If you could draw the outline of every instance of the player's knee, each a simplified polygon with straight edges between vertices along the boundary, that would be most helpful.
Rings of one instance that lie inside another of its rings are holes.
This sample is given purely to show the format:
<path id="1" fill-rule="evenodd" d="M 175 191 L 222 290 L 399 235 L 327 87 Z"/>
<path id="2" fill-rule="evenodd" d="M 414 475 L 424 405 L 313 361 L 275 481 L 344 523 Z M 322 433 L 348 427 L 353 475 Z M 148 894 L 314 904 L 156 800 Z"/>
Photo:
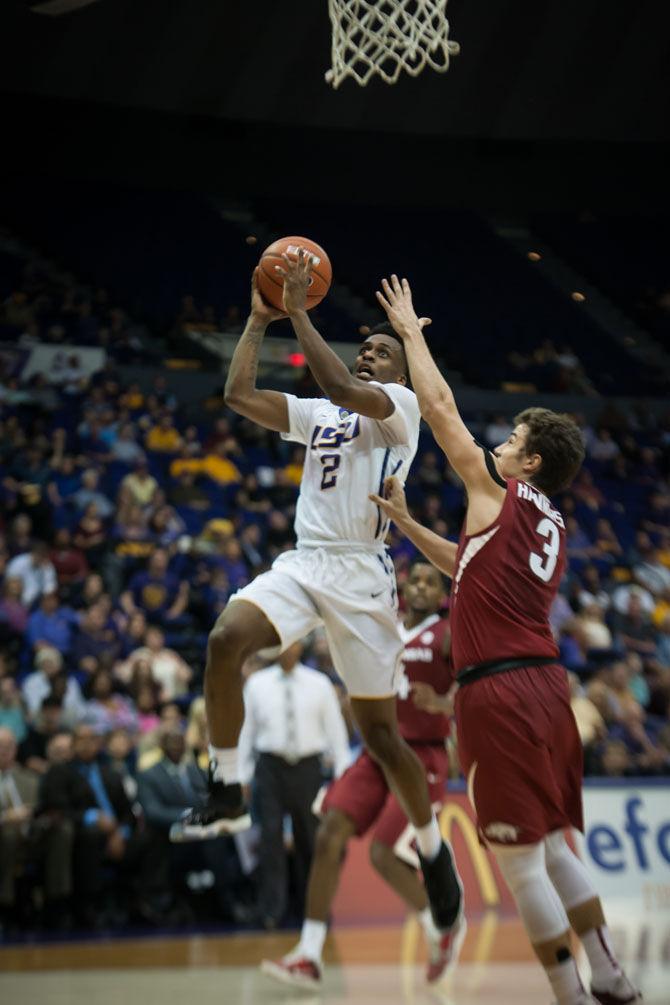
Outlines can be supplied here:
<path id="1" fill-rule="evenodd" d="M 315 839 L 315 856 L 330 859 L 338 863 L 344 853 L 347 844 L 348 834 L 342 821 L 338 818 L 337 814 L 327 814 L 318 828 Z"/>
<path id="2" fill-rule="evenodd" d="M 573 855 L 569 847 L 562 831 L 556 831 L 546 836 L 544 840 L 546 864 L 548 872 Z"/>
<path id="3" fill-rule="evenodd" d="M 213 666 L 224 664 L 230 661 L 237 662 L 245 658 L 250 650 L 250 641 L 246 632 L 234 620 L 218 622 L 209 634 L 208 643 L 208 655 Z"/>
<path id="4" fill-rule="evenodd" d="M 526 886 L 546 876 L 545 850 L 542 843 L 514 847 L 502 846 L 492 846 L 491 850 L 503 876 L 511 892 L 515 895 Z"/>
<path id="5" fill-rule="evenodd" d="M 392 849 L 378 841 L 373 841 L 370 846 L 369 851 L 369 856 L 370 862 L 374 869 L 383 877 L 387 876 L 394 854 Z"/>

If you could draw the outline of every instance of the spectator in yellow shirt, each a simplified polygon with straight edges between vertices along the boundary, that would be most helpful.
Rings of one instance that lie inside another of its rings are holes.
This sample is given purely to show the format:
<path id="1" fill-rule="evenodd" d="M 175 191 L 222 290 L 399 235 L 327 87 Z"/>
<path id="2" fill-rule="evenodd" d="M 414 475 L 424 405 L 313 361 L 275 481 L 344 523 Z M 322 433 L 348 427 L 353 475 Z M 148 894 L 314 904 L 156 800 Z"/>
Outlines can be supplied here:
<path id="1" fill-rule="evenodd" d="M 181 458 L 172 462 L 170 466 L 170 473 L 172 477 L 178 477 L 182 472 L 187 471 L 205 475 L 220 485 L 225 485 L 242 481 L 242 475 L 236 466 L 226 455 L 226 443 L 220 443 L 212 451 L 202 458 Z"/>
<path id="2" fill-rule="evenodd" d="M 304 448 L 298 447 L 292 451 L 290 463 L 284 469 L 284 473 L 289 481 L 296 486 L 300 486 L 302 477 L 305 454 Z"/>
<path id="3" fill-rule="evenodd" d="M 160 419 L 158 424 L 153 426 L 148 432 L 145 439 L 146 448 L 152 451 L 166 453 L 178 453 L 182 442 L 180 434 L 173 424 L 172 417 L 168 414 L 163 414 Z"/>

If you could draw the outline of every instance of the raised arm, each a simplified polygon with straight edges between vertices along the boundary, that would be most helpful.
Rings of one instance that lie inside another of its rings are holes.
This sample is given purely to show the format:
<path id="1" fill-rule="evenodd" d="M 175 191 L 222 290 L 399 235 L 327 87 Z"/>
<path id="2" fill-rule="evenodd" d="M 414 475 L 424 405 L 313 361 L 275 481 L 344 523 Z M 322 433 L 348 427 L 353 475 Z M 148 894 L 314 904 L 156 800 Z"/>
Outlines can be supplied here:
<path id="1" fill-rule="evenodd" d="M 494 520 L 504 498 L 505 490 L 487 464 L 487 454 L 476 442 L 460 416 L 452 391 L 434 361 L 422 333 L 422 324 L 413 307 L 410 286 L 405 278 L 401 283 L 394 274 L 390 281 L 382 280 L 383 294 L 377 291 L 377 297 L 405 348 L 413 387 L 417 396 L 421 413 L 452 466 L 467 487 L 470 510 L 475 500 L 490 501 Z"/>
<path id="2" fill-rule="evenodd" d="M 419 523 L 409 514 L 404 491 L 396 477 L 389 477 L 384 481 L 383 496 L 373 494 L 369 496 L 370 500 L 380 507 L 387 516 L 392 519 L 398 528 L 419 550 L 429 561 L 449 577 L 453 576 L 456 561 L 457 545 L 441 537 Z"/>
<path id="3" fill-rule="evenodd" d="M 312 324 L 305 308 L 312 266 L 312 258 L 299 248 L 297 261 L 283 255 L 284 267 L 276 266 L 284 281 L 284 305 L 313 376 L 325 394 L 333 404 L 359 414 L 382 420 L 387 418 L 394 412 L 394 404 L 381 388 L 368 385 L 352 376 L 345 364 L 327 344 Z"/>
<path id="4" fill-rule="evenodd" d="M 281 432 L 289 432 L 289 420 L 286 396 L 278 391 L 257 389 L 256 383 L 260 346 L 268 325 L 284 315 L 264 302 L 258 291 L 256 269 L 252 278 L 251 312 L 233 355 L 227 377 L 224 394 L 225 403 L 236 412 L 266 428 Z"/>

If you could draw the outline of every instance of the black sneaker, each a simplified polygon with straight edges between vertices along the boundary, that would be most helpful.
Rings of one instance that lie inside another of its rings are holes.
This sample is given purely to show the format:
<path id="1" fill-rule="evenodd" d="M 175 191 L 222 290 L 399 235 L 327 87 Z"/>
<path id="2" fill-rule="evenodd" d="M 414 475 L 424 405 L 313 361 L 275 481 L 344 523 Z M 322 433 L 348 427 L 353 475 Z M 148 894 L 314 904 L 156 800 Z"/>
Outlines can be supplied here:
<path id="1" fill-rule="evenodd" d="M 446 933 L 460 925 L 463 917 L 463 888 L 454 863 L 449 847 L 443 842 L 437 857 L 428 862 L 419 852 L 421 868 L 434 922 L 441 932 Z"/>
<path id="2" fill-rule="evenodd" d="M 209 839 L 228 834 L 236 834 L 251 827 L 251 818 L 243 801 L 241 785 L 237 784 L 225 785 L 221 782 L 213 781 L 210 774 L 208 797 L 204 807 L 187 810 L 181 820 L 171 826 L 169 836 L 171 841 L 177 843 Z"/>

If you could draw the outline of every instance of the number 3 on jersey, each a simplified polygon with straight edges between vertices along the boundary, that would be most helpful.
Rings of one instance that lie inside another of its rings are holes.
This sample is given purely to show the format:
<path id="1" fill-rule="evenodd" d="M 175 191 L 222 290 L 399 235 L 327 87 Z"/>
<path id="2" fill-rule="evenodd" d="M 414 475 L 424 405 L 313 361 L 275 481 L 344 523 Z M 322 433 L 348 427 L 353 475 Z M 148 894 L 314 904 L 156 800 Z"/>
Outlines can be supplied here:
<path id="1" fill-rule="evenodd" d="M 322 477 L 320 486 L 321 490 L 329 489 L 335 487 L 337 480 L 337 473 L 340 465 L 341 457 L 340 453 L 321 454 L 320 459 L 323 468 L 322 473 Z"/>
<path id="2" fill-rule="evenodd" d="M 546 540 L 542 548 L 543 556 L 534 552 L 529 554 L 529 564 L 532 572 L 544 582 L 549 582 L 554 572 L 558 558 L 560 545 L 560 537 L 557 526 L 546 516 L 537 525 L 536 532 Z"/>

